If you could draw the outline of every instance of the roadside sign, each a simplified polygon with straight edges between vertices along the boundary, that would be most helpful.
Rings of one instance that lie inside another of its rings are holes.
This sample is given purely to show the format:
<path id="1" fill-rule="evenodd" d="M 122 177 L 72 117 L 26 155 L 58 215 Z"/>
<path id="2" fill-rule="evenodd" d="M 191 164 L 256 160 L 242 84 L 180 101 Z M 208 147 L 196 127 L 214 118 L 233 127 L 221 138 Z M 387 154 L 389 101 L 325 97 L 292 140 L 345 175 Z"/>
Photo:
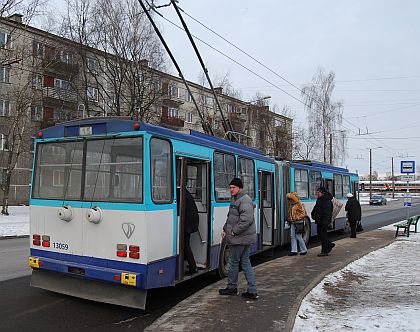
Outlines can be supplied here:
<path id="1" fill-rule="evenodd" d="M 404 174 L 414 174 L 415 172 L 415 161 L 401 161 L 401 173 Z"/>
<path id="2" fill-rule="evenodd" d="M 411 195 L 407 194 L 406 194 L 404 198 L 404 207 L 411 207 L 412 205 L 412 199 Z"/>
<path id="3" fill-rule="evenodd" d="M 411 182 L 415 180 L 415 176 L 414 174 L 412 175 L 401 175 L 401 181 L 406 182 Z"/>

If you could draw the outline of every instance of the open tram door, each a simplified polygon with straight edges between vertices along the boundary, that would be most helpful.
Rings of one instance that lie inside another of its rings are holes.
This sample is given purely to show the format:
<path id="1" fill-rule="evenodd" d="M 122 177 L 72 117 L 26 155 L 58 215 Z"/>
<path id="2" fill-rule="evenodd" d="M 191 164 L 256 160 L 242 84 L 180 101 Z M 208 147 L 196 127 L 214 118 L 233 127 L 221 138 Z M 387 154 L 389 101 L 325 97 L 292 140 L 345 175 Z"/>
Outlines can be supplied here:
<path id="1" fill-rule="evenodd" d="M 273 191 L 274 183 L 274 174 L 270 172 L 260 170 L 258 171 L 259 189 L 259 205 L 260 235 L 259 250 L 273 246 L 274 232 L 274 189 Z"/>
<path id="2" fill-rule="evenodd" d="M 209 247 L 210 229 L 210 187 L 209 183 L 210 165 L 209 161 L 178 156 L 176 159 L 176 178 L 177 188 L 176 192 L 177 200 L 178 230 L 178 246 L 179 250 L 178 269 L 178 275 L 177 280 L 180 281 L 187 279 L 200 273 L 208 270 L 210 260 Z M 198 211 L 199 220 L 198 231 L 188 235 L 186 229 L 186 222 L 188 205 L 191 204 L 191 196 Z M 197 267 L 197 272 L 188 276 L 189 264 L 186 260 L 190 252 L 186 251 L 188 243 L 188 236 L 191 250 L 193 256 Z M 188 204 L 186 200 L 190 200 Z"/>

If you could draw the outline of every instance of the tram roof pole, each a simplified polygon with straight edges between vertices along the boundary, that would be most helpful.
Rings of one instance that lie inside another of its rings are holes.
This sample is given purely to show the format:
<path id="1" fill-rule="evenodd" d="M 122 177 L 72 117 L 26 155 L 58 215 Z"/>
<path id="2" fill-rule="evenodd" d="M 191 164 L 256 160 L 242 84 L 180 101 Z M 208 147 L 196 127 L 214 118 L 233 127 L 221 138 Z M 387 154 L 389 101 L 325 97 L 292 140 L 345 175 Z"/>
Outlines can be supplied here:
<path id="1" fill-rule="evenodd" d="M 198 58 L 202 68 L 206 76 L 208 82 L 211 89 L 217 105 L 219 111 L 221 115 L 222 120 L 222 124 L 226 135 L 227 135 L 231 141 L 239 141 L 233 133 L 234 132 L 232 126 L 230 122 L 226 121 L 218 98 L 208 73 L 208 71 L 203 61 L 199 51 L 192 37 L 184 19 L 183 18 L 178 6 L 177 7 L 176 0 L 170 0 L 180 20 L 194 50 Z"/>
<path id="2" fill-rule="evenodd" d="M 149 12 L 144 5 L 142 0 L 138 0 L 143 10 L 148 18 L 164 47 L 172 61 L 178 72 L 178 74 L 183 81 L 190 96 L 196 108 L 199 115 L 203 130 L 207 134 L 214 136 L 214 134 L 211 128 L 206 122 L 202 113 L 200 110 L 198 105 L 186 80 L 181 70 L 170 49 L 159 30 Z"/>

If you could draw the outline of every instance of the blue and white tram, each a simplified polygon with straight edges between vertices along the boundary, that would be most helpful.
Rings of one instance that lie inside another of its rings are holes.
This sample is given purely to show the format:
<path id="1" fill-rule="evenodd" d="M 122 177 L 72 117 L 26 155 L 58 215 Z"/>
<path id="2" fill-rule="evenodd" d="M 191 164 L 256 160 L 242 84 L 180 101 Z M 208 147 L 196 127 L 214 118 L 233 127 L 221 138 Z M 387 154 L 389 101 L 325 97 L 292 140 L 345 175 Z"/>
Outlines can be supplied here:
<path id="1" fill-rule="evenodd" d="M 191 235 L 191 247 L 201 274 L 215 269 L 225 276 L 228 250 L 221 240 L 221 233 L 230 204 L 229 181 L 238 175 L 244 183 L 244 188 L 253 200 L 257 229 L 257 242 L 252 249 L 254 253 L 288 243 L 289 235 L 284 223 L 286 206 L 285 196 L 288 191 L 298 191 L 302 196 L 305 180 L 308 194 L 304 204 L 311 204 L 315 184 L 322 183 L 339 195 L 346 195 L 349 184 L 353 189 L 358 177 L 345 170 L 318 164 L 277 161 L 264 155 L 260 151 L 197 132 L 186 134 L 155 126 L 129 120 L 106 118 L 94 118 L 67 122 L 39 131 L 35 141 L 35 153 L 30 204 L 30 251 L 29 264 L 33 269 L 30 285 L 70 295 L 98 301 L 145 309 L 147 289 L 171 286 L 192 277 L 185 274 L 184 252 L 184 198 L 187 189 L 194 197 L 199 213 L 199 231 Z M 307 236 L 316 234 L 316 230 L 308 220 Z M 334 228 L 345 227 L 337 222 Z"/>
<path id="2" fill-rule="evenodd" d="M 173 285 L 187 278 L 184 273 L 183 242 L 183 199 L 186 186 L 195 199 L 200 215 L 199 232 L 193 234 L 191 244 L 198 267 L 206 271 L 218 269 L 221 244 L 221 233 L 230 203 L 229 180 L 238 175 L 243 179 L 245 188 L 254 201 L 256 221 L 264 216 L 264 231 L 257 226 L 261 239 L 253 248 L 254 252 L 274 246 L 275 194 L 273 187 L 276 163 L 256 150 L 196 132 L 187 135 L 167 129 L 127 120 L 104 118 L 95 118 L 64 123 L 41 131 L 37 135 L 31 197 L 30 233 L 31 239 L 29 264 L 33 269 L 31 285 L 67 294 L 115 304 L 144 308 L 148 289 Z M 264 209 L 260 204 L 259 197 L 264 197 Z"/>

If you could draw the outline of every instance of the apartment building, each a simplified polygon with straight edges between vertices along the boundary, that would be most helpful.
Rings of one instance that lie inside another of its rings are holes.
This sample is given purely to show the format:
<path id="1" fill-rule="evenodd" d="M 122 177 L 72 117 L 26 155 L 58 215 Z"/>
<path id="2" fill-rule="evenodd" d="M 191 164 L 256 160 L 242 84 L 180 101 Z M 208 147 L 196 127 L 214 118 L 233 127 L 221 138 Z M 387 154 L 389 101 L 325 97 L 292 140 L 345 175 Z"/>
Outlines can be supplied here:
<path id="1" fill-rule="evenodd" d="M 21 15 L 13 15 L 9 18 L 0 20 L 0 188 L 0 200 L 4 193 L 4 184 L 10 170 L 9 204 L 27 204 L 29 197 L 31 168 L 33 157 L 33 137 L 37 130 L 62 122 L 78 118 L 97 116 L 122 116 L 163 126 L 179 131 L 202 130 L 204 121 L 217 136 L 227 138 L 221 115 L 211 90 L 194 82 L 188 82 L 192 95 L 187 90 L 181 79 L 153 68 L 145 60 L 134 62 L 121 59 L 111 54 L 97 50 L 33 27 L 23 25 Z M 225 118 L 228 122 L 232 133 L 240 143 L 263 150 L 267 154 L 291 159 L 292 119 L 271 112 L 268 107 L 260 107 L 224 94 L 222 88 L 217 88 L 216 92 Z M 199 107 L 200 113 L 193 102 L 193 97 Z"/>

